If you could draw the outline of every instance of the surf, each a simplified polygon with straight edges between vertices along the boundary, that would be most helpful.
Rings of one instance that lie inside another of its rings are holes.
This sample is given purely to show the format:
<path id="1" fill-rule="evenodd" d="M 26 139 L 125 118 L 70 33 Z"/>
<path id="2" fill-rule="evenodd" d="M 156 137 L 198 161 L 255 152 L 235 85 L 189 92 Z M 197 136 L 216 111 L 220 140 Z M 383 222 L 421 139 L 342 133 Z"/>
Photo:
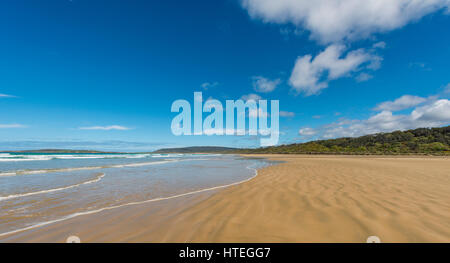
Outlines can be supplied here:
<path id="1" fill-rule="evenodd" d="M 105 175 L 105 173 L 99 173 L 94 179 L 83 182 L 76 184 L 64 187 L 55 188 L 51 189 L 32 192 L 20 194 L 16 194 L 5 196 L 0 197 L 0 201 L 3 201 L 16 198 L 26 197 L 35 195 L 51 193 L 66 190 L 84 185 L 96 183 L 100 181 Z"/>
<path id="2" fill-rule="evenodd" d="M 165 161 L 142 162 L 123 164 L 112 165 L 98 166 L 90 166 L 82 167 L 64 168 L 45 169 L 33 170 L 23 170 L 11 172 L 10 171 L 6 172 L 0 173 L 0 177 L 4 177 L 21 175 L 32 174 L 39 174 L 59 172 L 67 172 L 87 170 L 93 170 L 111 168 L 116 168 L 133 167 L 153 165 L 163 164 L 172 162 L 181 161 L 179 160 L 163 160 Z"/>
<path id="3" fill-rule="evenodd" d="M 212 191 L 222 189 L 233 186 L 238 185 L 250 181 L 258 176 L 258 172 L 257 168 L 258 162 L 248 166 L 245 168 L 253 171 L 253 175 L 246 179 L 231 183 L 201 189 L 184 193 L 174 195 L 166 197 L 160 197 L 142 201 L 131 202 L 123 204 L 100 208 L 98 209 L 70 214 L 61 218 L 43 222 L 38 223 L 22 228 L 2 233 L 0 233 L 0 237 L 9 235 L 37 228 L 71 219 L 77 217 L 86 215 L 95 214 L 104 211 L 130 206 L 143 204 L 161 201 L 165 200 L 169 200 L 183 197 Z"/>

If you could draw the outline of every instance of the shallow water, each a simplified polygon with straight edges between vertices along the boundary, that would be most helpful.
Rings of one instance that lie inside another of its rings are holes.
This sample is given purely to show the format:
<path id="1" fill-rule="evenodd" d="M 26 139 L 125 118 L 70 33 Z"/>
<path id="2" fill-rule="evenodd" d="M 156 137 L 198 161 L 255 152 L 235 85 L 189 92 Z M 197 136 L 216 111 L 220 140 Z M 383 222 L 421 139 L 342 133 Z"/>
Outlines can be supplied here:
<path id="1" fill-rule="evenodd" d="M 41 223 L 68 218 L 72 215 L 137 202 L 161 198 L 169 198 L 178 195 L 230 184 L 246 180 L 254 176 L 257 168 L 269 165 L 265 160 L 247 159 L 232 155 L 194 155 L 190 154 L 180 155 L 136 154 L 62 154 L 17 155 L 0 153 L 0 234 L 25 228 Z"/>

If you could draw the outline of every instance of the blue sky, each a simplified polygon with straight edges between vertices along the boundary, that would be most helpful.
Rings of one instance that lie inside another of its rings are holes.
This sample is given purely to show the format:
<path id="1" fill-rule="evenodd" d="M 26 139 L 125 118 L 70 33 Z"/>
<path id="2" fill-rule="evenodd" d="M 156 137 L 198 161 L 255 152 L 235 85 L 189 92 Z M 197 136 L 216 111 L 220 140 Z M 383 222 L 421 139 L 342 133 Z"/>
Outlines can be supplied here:
<path id="1" fill-rule="evenodd" d="M 335 6 L 336 1 L 281 1 L 255 0 L 192 1 L 46 0 L 38 1 L 8 0 L 0 4 L 0 149 L 57 148 L 91 148 L 103 150 L 145 151 L 158 148 L 197 145 L 216 145 L 240 147 L 256 147 L 259 141 L 249 136 L 173 136 L 169 127 L 175 114 L 170 111 L 171 103 L 179 98 L 193 101 L 193 91 L 202 91 L 205 99 L 211 97 L 222 101 L 250 97 L 279 100 L 282 113 L 280 120 L 280 143 L 287 143 L 422 127 L 442 126 L 450 123 L 449 83 L 450 39 L 449 0 L 416 1 L 408 0 L 391 0 L 380 6 L 371 0 L 361 7 L 352 0 L 344 0 L 340 6 Z"/>

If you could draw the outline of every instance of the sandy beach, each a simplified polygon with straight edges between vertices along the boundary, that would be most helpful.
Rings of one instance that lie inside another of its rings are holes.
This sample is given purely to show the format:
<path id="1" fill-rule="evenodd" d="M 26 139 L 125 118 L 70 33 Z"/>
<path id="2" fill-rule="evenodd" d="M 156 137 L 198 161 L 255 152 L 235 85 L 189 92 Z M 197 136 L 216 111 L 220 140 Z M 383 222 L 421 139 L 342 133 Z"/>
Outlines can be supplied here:
<path id="1" fill-rule="evenodd" d="M 68 236 L 77 235 L 84 242 L 365 242 L 368 236 L 376 235 L 384 242 L 450 242 L 450 159 L 446 157 L 390 157 L 276 155 L 257 155 L 283 163 L 260 169 L 256 177 L 247 182 L 226 188 L 163 201 L 122 207 L 74 218 L 6 236 L 0 237 L 0 242 L 64 242 Z"/>

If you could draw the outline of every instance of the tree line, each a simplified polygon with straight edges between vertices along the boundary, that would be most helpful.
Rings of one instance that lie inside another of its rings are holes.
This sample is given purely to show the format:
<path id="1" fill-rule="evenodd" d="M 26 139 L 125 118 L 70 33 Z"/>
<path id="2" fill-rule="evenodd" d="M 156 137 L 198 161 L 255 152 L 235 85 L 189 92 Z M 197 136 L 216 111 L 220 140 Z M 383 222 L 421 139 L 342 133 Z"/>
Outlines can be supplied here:
<path id="1" fill-rule="evenodd" d="M 396 131 L 388 133 L 380 133 L 353 138 L 350 137 L 334 139 L 313 141 L 309 142 L 250 149 L 244 149 L 236 150 L 237 153 L 267 153 L 271 154 L 275 153 L 284 154 L 381 154 L 387 154 L 391 155 L 400 154 L 421 154 L 444 155 L 450 155 L 450 126 L 437 128 L 420 128 L 412 130 L 402 131 Z"/>

